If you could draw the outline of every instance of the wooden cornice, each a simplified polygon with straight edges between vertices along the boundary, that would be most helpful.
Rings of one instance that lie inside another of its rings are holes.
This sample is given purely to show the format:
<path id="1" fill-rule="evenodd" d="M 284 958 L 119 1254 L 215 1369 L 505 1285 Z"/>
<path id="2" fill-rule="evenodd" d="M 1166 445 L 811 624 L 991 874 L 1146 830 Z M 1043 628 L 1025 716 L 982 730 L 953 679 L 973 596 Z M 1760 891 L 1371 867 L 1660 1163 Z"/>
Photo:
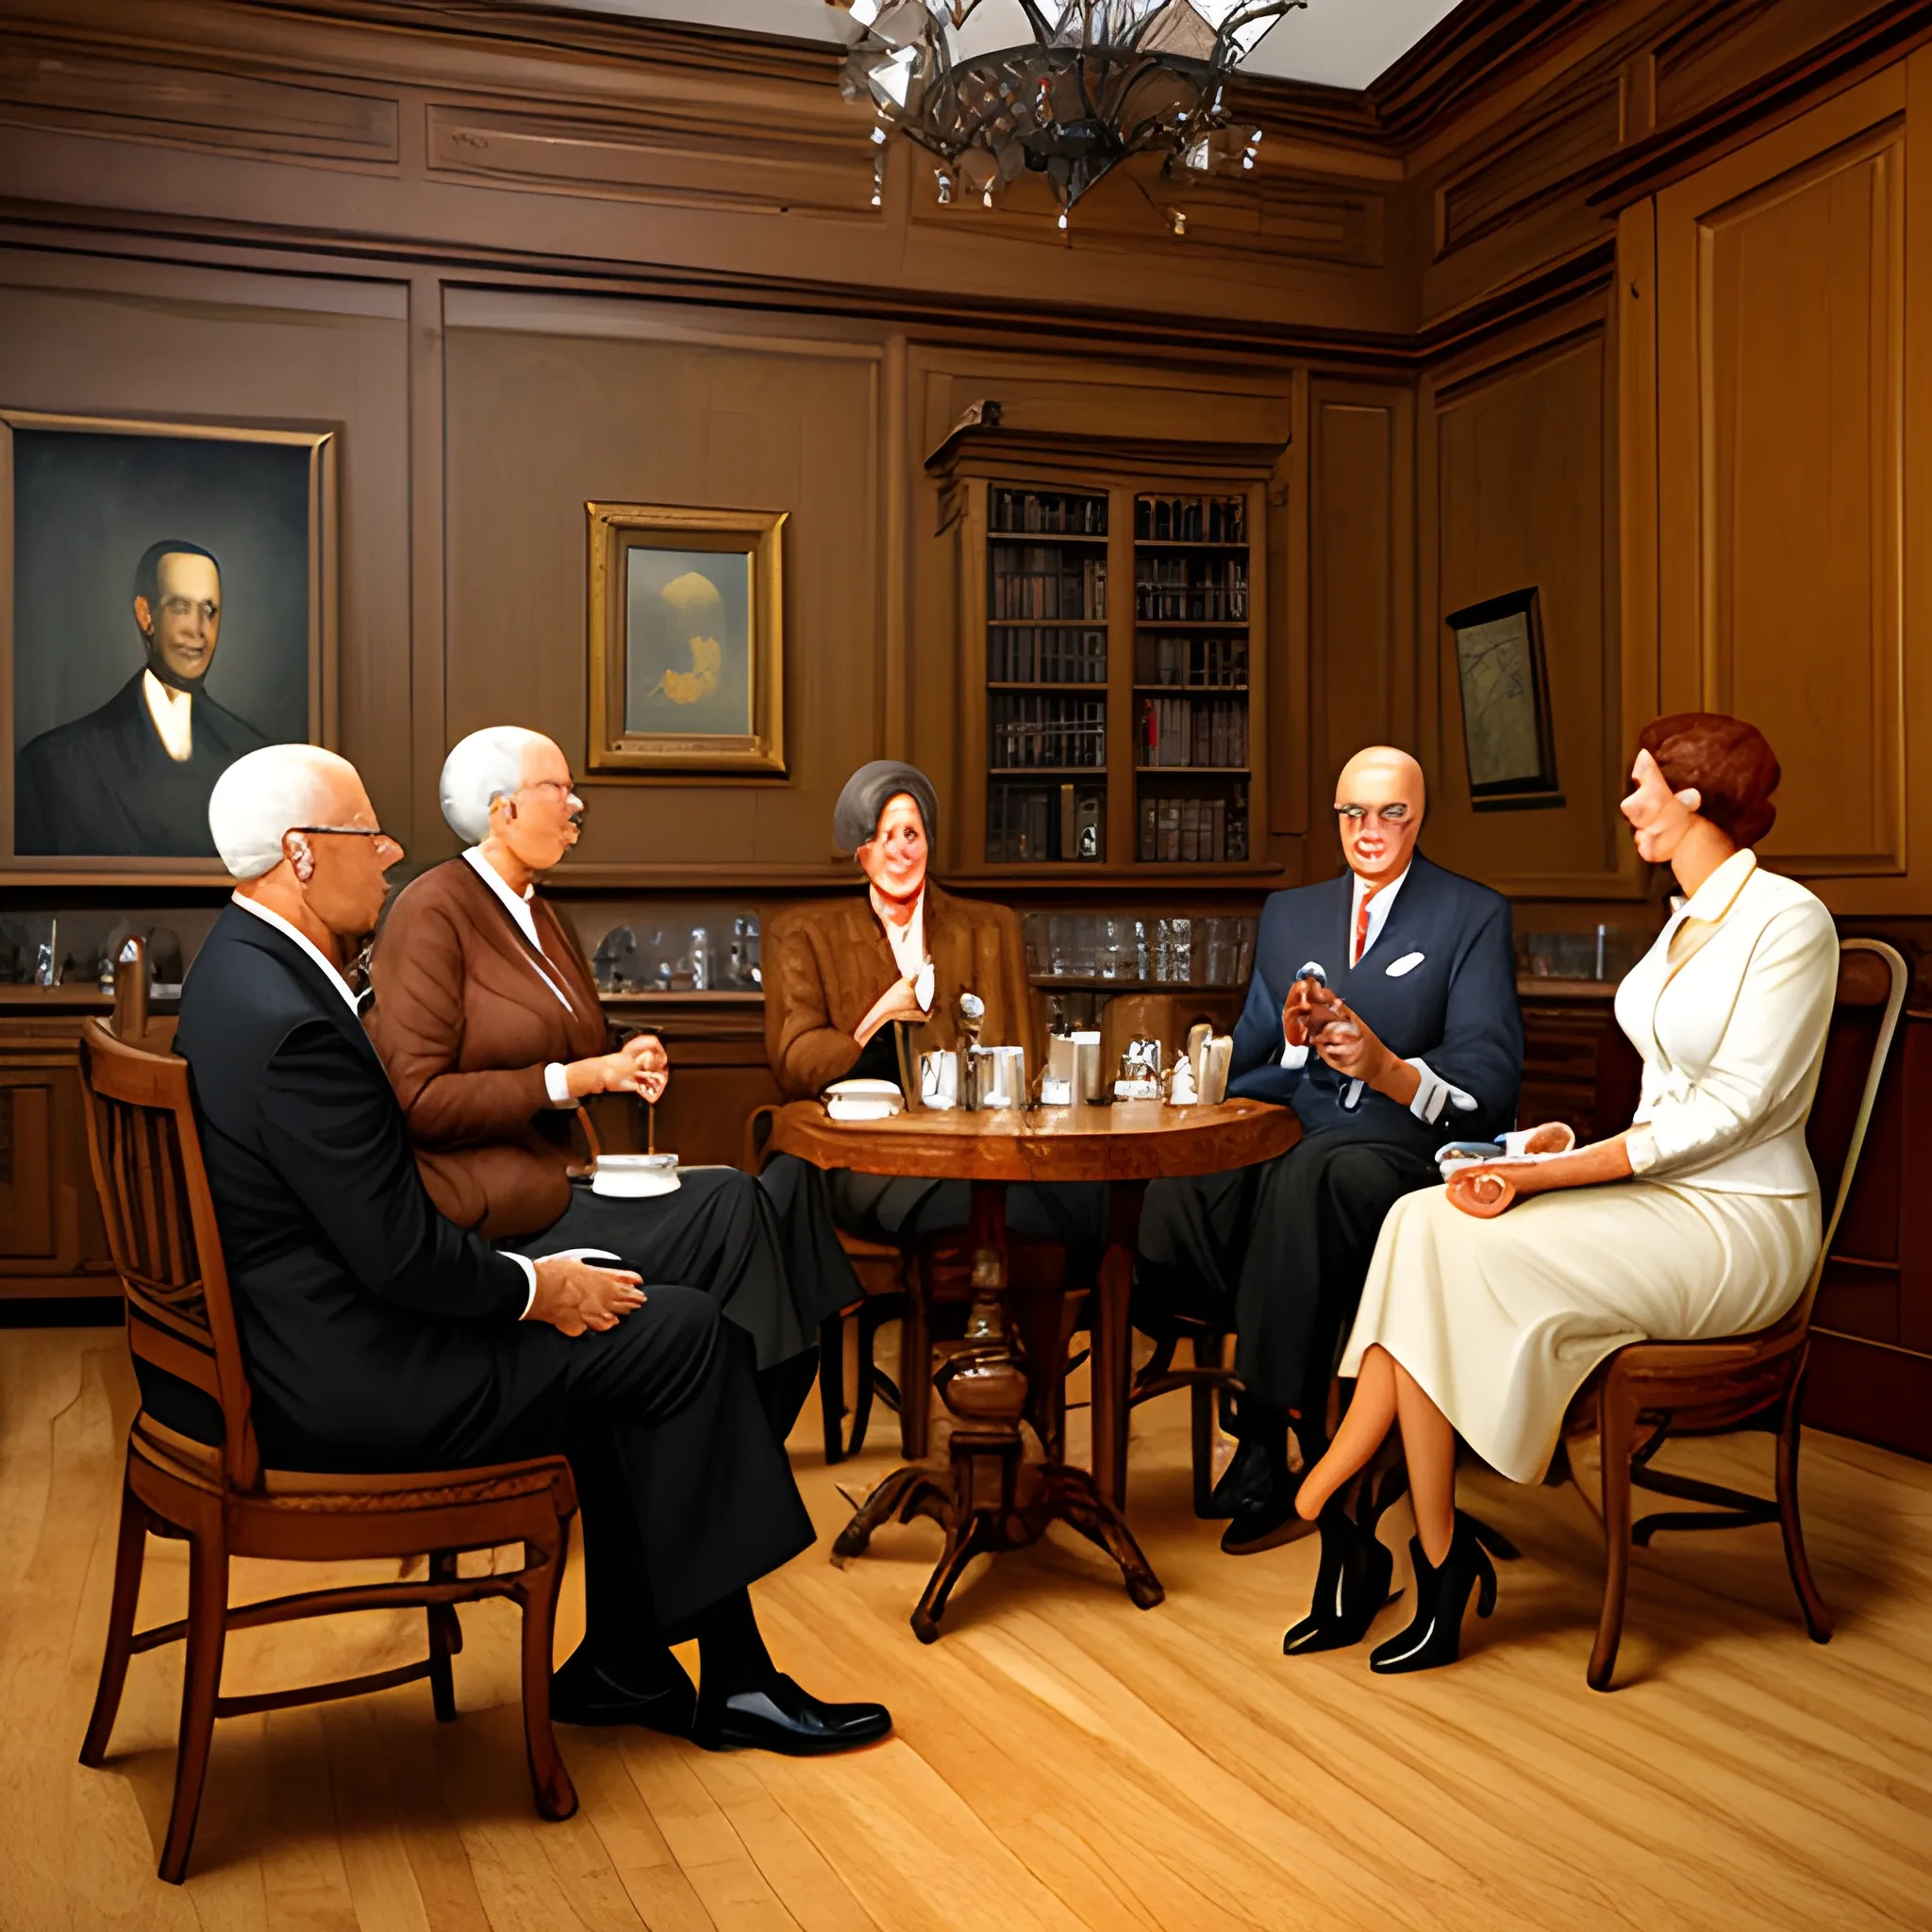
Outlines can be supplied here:
<path id="1" fill-rule="evenodd" d="M 1378 129 L 1392 142 L 1404 144 L 1541 59 L 1601 10 L 1602 0 L 1463 0 L 1361 96 Z"/>
<path id="2" fill-rule="evenodd" d="M 1814 104 L 1827 91 L 1851 85 L 1888 65 L 1911 47 L 1932 40 L 1932 0 L 1907 0 L 1866 16 L 1792 60 L 1759 76 L 1741 89 L 1623 149 L 1600 169 L 1586 196 L 1587 204 L 1610 216 L 1754 137 L 1765 122 Z"/>

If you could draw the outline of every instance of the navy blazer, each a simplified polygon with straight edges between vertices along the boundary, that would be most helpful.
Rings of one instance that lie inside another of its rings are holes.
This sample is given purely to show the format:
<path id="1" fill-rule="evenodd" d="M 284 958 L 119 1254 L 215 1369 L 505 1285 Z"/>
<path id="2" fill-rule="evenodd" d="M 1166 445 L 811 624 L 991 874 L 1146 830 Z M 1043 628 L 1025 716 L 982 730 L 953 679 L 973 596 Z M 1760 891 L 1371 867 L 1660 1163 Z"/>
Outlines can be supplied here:
<path id="1" fill-rule="evenodd" d="M 1353 970 L 1348 965 L 1354 874 L 1269 895 L 1260 915 L 1254 967 L 1232 1050 L 1229 1093 L 1293 1106 L 1306 1132 L 1406 1144 L 1427 1156 L 1448 1140 L 1490 1140 L 1514 1126 L 1523 1068 L 1523 1032 L 1516 992 L 1509 904 L 1501 894 L 1435 865 L 1417 852 L 1380 932 Z M 1421 1058 L 1444 1081 L 1476 1100 L 1473 1112 L 1449 1104 L 1433 1124 L 1364 1085 L 1353 1109 L 1344 1105 L 1350 1082 L 1311 1053 L 1301 1071 L 1283 1069 L 1282 1009 L 1297 972 L 1310 961 L 1323 967 L 1328 984 L 1400 1059 Z"/>
<path id="2" fill-rule="evenodd" d="M 518 1264 L 438 1213 L 425 1191 L 402 1109 L 361 1024 L 313 961 L 284 934 L 233 904 L 223 911 L 185 980 L 175 1046 L 189 1064 L 193 1102 L 263 1447 L 272 1456 L 318 1442 L 354 1449 L 375 1465 L 431 1449 L 456 1456 L 493 1420 L 508 1353 L 521 1341 L 529 1278 Z"/>

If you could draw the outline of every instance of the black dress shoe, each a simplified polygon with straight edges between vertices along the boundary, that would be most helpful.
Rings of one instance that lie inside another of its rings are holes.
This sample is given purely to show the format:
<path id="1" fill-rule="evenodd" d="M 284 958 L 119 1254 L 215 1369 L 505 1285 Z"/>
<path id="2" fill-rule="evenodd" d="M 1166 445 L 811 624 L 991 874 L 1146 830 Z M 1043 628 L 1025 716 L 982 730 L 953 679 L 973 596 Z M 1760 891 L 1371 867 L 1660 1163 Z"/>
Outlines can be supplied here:
<path id="1" fill-rule="evenodd" d="M 1241 1557 L 1274 1548 L 1310 1533 L 1314 1525 L 1298 1514 L 1294 1501 L 1299 1488 L 1299 1476 L 1281 1471 L 1264 1491 L 1243 1496 L 1222 1538 L 1221 1546 L 1224 1553 Z"/>
<path id="2" fill-rule="evenodd" d="M 1378 1646 L 1371 1655 L 1370 1669 L 1379 1674 L 1408 1674 L 1457 1661 L 1462 1620 L 1472 1592 L 1477 1593 L 1477 1615 L 1486 1619 L 1493 1611 L 1497 1591 L 1496 1573 L 1473 1520 L 1458 1512 L 1451 1546 L 1441 1567 L 1429 1564 L 1419 1538 L 1410 1540 L 1417 1597 L 1414 1619 L 1406 1630 Z"/>
<path id="3" fill-rule="evenodd" d="M 635 1724 L 673 1737 L 687 1738 L 691 1735 L 697 1701 L 695 1689 L 680 1664 L 666 1653 L 669 1674 L 657 1690 L 635 1691 L 610 1676 L 579 1650 L 553 1674 L 551 1684 L 551 1716 L 555 1722 L 591 1726 Z"/>
<path id="4" fill-rule="evenodd" d="M 815 1756 L 842 1752 L 874 1742 L 890 1734 L 892 1721 L 885 1706 L 874 1703 L 828 1704 L 813 1698 L 782 1673 L 760 1688 L 726 1697 L 720 1707 L 701 1707 L 691 1733 L 693 1740 L 708 1750 L 761 1749 L 791 1756 Z"/>
<path id="5" fill-rule="evenodd" d="M 1258 1442 L 1244 1438 L 1238 1443 L 1234 1456 L 1213 1487 L 1204 1517 L 1208 1519 L 1230 1519 L 1237 1515 L 1251 1491 L 1269 1488 L 1269 1457 Z"/>
<path id="6" fill-rule="evenodd" d="M 1398 1471 L 1383 1483 L 1379 1497 L 1365 1483 L 1357 1516 L 1349 1516 L 1339 1497 L 1331 1498 L 1319 1516 L 1322 1554 L 1309 1613 L 1284 1635 L 1284 1654 L 1293 1656 L 1351 1646 L 1361 1640 L 1389 1598 L 1393 1556 L 1375 1535 L 1378 1520 L 1405 1487 Z"/>

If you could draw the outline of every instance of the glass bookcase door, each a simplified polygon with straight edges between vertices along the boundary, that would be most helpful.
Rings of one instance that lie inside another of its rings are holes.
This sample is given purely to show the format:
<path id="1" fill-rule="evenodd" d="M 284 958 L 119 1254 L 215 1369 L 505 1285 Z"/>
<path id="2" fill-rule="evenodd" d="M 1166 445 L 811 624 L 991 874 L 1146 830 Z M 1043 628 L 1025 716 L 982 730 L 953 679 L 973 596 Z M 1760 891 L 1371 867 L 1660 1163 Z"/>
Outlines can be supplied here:
<path id="1" fill-rule="evenodd" d="M 1108 730 L 1108 494 L 994 485 L 988 491 L 986 639 L 987 805 L 985 855 L 988 865 L 1106 860 Z"/>

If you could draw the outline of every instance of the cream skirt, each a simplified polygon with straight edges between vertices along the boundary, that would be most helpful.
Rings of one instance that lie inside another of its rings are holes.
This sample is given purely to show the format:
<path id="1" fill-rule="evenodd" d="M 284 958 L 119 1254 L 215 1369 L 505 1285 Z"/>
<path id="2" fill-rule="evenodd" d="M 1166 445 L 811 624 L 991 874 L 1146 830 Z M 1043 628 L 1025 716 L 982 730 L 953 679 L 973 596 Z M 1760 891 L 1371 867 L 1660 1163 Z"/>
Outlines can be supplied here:
<path id="1" fill-rule="evenodd" d="M 1340 1372 L 1354 1376 L 1366 1348 L 1378 1342 L 1421 1384 L 1473 1449 L 1495 1469 L 1520 1482 L 1538 1482 L 1548 1468 L 1567 1406 L 1595 1366 L 1619 1347 L 1643 1340 L 1696 1340 L 1751 1333 L 1774 1322 L 1797 1299 L 1817 1257 L 1821 1237 L 1819 1197 L 1744 1194 L 1641 1180 L 1533 1196 L 1491 1221 L 1465 1215 L 1437 1188 L 1400 1198 L 1384 1222 Z"/>

